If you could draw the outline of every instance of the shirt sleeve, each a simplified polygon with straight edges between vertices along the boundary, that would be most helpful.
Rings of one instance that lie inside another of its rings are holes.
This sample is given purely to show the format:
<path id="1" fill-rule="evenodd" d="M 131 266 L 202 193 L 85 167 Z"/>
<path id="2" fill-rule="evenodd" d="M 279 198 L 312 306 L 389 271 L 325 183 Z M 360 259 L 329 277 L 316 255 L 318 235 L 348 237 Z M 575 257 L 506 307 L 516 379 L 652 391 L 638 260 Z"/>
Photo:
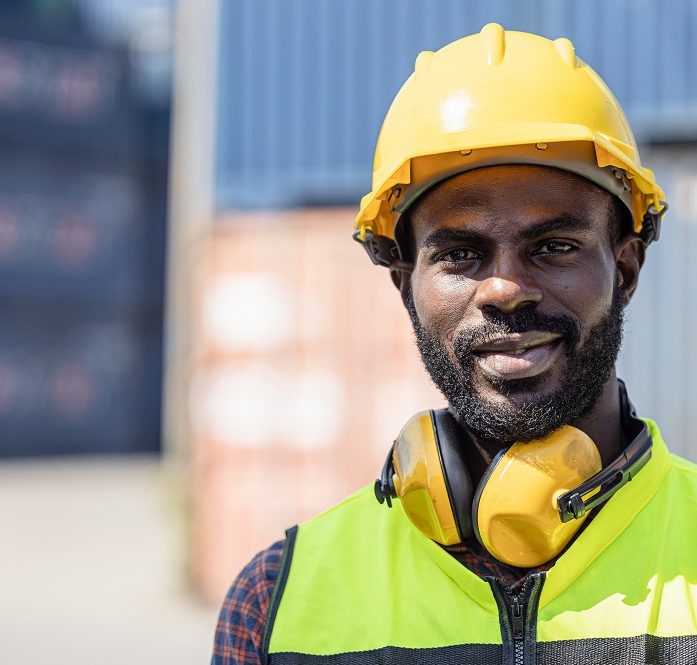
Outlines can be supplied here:
<path id="1" fill-rule="evenodd" d="M 264 631 L 272 592 L 278 576 L 285 541 L 278 541 L 268 548 L 257 554 L 241 572 L 227 593 L 220 612 L 216 630 L 211 665 L 261 665 L 261 650 Z"/>

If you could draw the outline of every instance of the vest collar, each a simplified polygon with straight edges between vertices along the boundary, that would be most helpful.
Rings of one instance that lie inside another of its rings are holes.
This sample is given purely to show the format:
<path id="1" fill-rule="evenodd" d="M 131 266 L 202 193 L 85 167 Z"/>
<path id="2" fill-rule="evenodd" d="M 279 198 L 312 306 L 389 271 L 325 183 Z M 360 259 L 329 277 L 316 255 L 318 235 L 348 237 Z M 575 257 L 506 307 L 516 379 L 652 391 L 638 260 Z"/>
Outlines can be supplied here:
<path id="1" fill-rule="evenodd" d="M 631 523 L 636 516 L 653 497 L 670 467 L 670 454 L 655 422 L 643 418 L 649 429 L 653 442 L 651 459 L 633 480 L 616 492 L 589 524 L 546 573 L 546 578 L 540 600 L 540 608 L 552 601 L 576 580 L 583 572 Z M 498 612 L 489 584 L 460 563 L 450 554 L 418 530 L 408 519 L 402 511 L 398 511 L 404 519 L 403 527 L 410 530 L 419 547 L 424 549 L 430 558 L 474 600 L 489 612 Z"/>
<path id="2" fill-rule="evenodd" d="M 418 546 L 424 549 L 429 557 L 434 560 L 441 570 L 451 578 L 462 590 L 487 611 L 494 615 L 498 615 L 498 607 L 492 594 L 490 584 L 471 571 L 438 544 L 426 536 L 408 519 L 403 511 L 399 511 L 404 518 L 404 528 L 409 529 Z"/>
<path id="3" fill-rule="evenodd" d="M 629 525 L 654 496 L 670 467 L 670 454 L 655 422 L 643 418 L 649 429 L 653 442 L 651 459 L 632 481 L 628 483 L 612 496 L 590 523 L 559 558 L 546 574 L 546 580 L 540 600 L 540 607 L 544 607 L 574 582 L 583 572 Z"/>

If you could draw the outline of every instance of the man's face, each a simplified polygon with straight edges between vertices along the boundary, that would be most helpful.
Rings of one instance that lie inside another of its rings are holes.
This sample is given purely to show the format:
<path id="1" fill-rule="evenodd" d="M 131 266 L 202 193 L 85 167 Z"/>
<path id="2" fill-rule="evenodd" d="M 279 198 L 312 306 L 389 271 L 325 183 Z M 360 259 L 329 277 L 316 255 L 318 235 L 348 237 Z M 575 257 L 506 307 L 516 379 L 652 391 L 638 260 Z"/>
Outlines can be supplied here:
<path id="1" fill-rule="evenodd" d="M 592 409 L 613 371 L 621 339 L 624 283 L 608 232 L 611 196 L 583 178 L 556 169 L 522 165 L 490 167 L 455 176 L 426 194 L 415 206 L 411 216 L 416 264 L 405 296 L 424 364 L 461 422 L 477 435 L 504 445 L 545 436 L 564 424 L 574 422 Z"/>

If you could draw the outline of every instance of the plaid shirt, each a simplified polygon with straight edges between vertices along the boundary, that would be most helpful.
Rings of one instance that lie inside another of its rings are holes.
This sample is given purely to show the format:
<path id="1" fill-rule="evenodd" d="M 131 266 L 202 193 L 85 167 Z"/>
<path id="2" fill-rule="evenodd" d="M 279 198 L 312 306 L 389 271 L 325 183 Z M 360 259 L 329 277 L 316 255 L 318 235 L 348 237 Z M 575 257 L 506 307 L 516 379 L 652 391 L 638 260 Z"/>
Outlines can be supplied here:
<path id="1" fill-rule="evenodd" d="M 211 665 L 261 665 L 260 653 L 265 623 L 271 596 L 279 571 L 284 542 L 280 541 L 255 556 L 242 571 L 231 587 L 224 601 L 218 621 Z M 546 570 L 552 566 L 551 561 L 535 569 L 528 570 L 512 567 L 495 560 L 476 540 L 472 539 L 465 544 L 444 548 L 457 560 L 480 577 L 492 576 L 501 578 L 512 586 L 520 585 L 529 573 Z"/>

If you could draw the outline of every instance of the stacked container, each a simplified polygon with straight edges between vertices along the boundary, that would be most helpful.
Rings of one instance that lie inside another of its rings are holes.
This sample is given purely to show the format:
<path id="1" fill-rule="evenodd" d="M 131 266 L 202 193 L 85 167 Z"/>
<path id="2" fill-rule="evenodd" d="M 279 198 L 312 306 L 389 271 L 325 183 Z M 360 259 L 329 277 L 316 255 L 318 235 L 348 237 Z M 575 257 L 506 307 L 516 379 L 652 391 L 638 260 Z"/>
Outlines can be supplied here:
<path id="1" fill-rule="evenodd" d="M 151 450 L 159 448 L 159 382 L 161 371 L 161 309 L 165 212 L 163 184 L 156 195 L 152 183 L 165 180 L 164 164 L 159 175 L 146 160 L 142 145 L 142 115 L 129 90 L 127 53 L 89 43 L 41 39 L 0 32 L 0 206 L 0 305 L 4 314 L 0 334 L 0 456 Z"/>
<path id="2" fill-rule="evenodd" d="M 189 418 L 191 423 L 194 478 L 195 574 L 204 596 L 217 602 L 237 572 L 255 552 L 283 537 L 286 528 L 327 508 L 378 476 L 387 451 L 404 423 L 417 410 L 442 407 L 443 401 L 420 365 L 408 316 L 386 270 L 373 267 L 361 248 L 350 239 L 354 210 L 337 208 L 295 211 L 239 214 L 224 217 L 196 251 L 193 357 L 189 385 Z"/>

